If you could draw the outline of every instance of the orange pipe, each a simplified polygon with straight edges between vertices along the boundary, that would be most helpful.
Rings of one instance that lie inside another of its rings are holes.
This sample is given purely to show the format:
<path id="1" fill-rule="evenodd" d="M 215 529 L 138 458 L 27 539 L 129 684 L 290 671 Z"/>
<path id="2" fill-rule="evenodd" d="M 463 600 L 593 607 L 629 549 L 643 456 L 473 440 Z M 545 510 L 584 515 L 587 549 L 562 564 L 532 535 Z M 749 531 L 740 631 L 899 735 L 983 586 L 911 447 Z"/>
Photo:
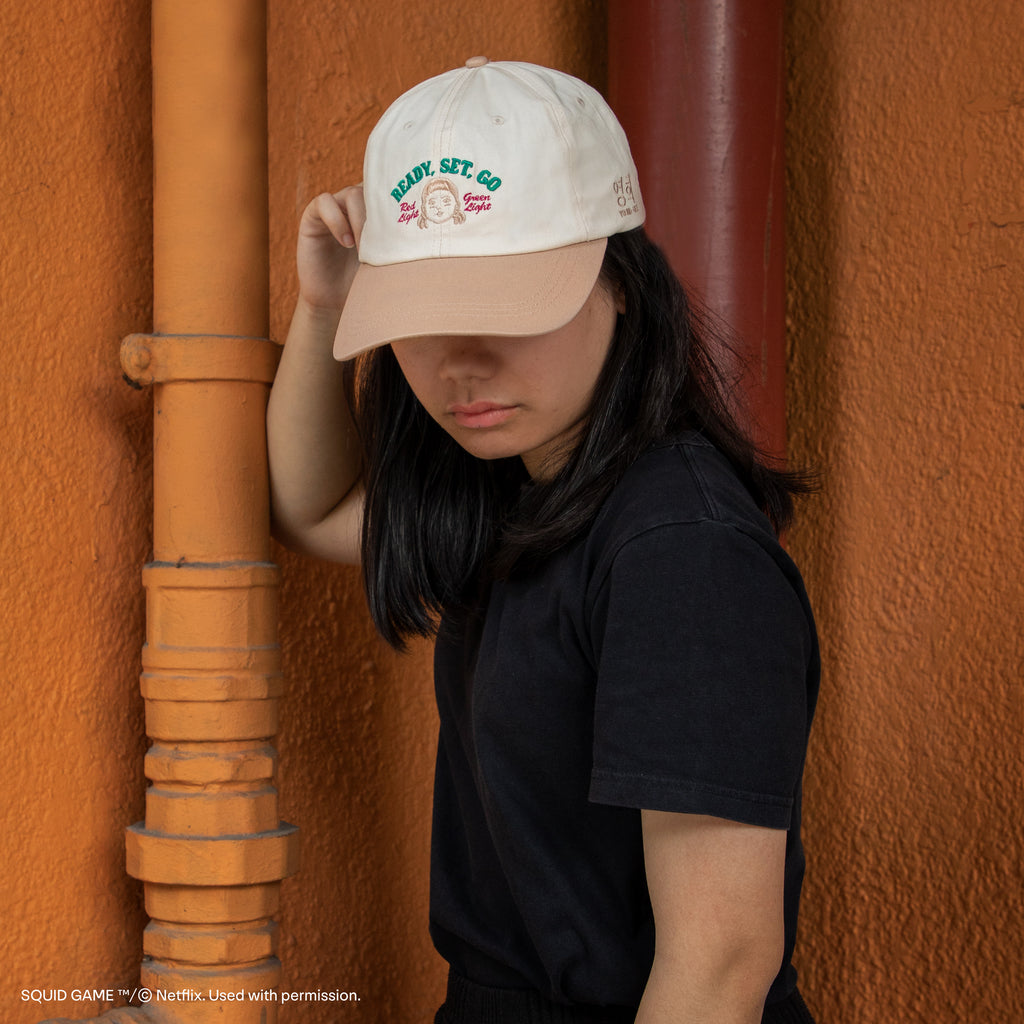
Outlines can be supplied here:
<path id="1" fill-rule="evenodd" d="M 128 829 L 128 873 L 144 880 L 148 914 L 141 983 L 157 997 L 151 1007 L 192 1022 L 274 1022 L 280 981 L 276 921 L 281 880 L 297 869 L 297 832 L 279 821 L 273 746 L 281 681 L 276 629 L 277 571 L 270 561 L 264 414 L 278 349 L 268 340 L 266 17 L 264 0 L 155 0 L 153 7 L 154 157 L 154 337 L 126 339 L 123 349 L 125 371 L 154 381 L 154 561 L 146 567 L 147 629 L 142 682 L 150 747 L 145 823 Z M 211 998 L 216 993 L 245 994 L 245 1001 Z M 160 1004 L 159 993 L 187 997 Z"/>
<path id="2" fill-rule="evenodd" d="M 768 451 L 781 458 L 785 455 L 784 138 L 783 0 L 738 3 L 727 0 L 609 0 L 609 99 L 629 135 L 650 217 L 647 230 L 666 252 L 678 275 L 736 333 L 741 374 L 759 438 Z"/>
<path id="3" fill-rule="evenodd" d="M 278 353 L 268 334 L 266 21 L 265 0 L 154 0 L 152 11 L 154 162 L 154 335 L 131 335 L 122 344 L 122 365 L 129 379 L 154 389 L 154 558 L 142 573 L 147 595 L 147 640 L 142 656 L 147 735 L 154 741 L 144 762 L 148 780 L 145 820 L 127 829 L 127 872 L 143 881 L 148 914 L 138 1007 L 116 1009 L 95 1020 L 193 1024 L 273 1024 L 278 1016 L 280 972 L 276 921 L 281 880 L 298 869 L 297 829 L 279 821 L 274 737 L 281 686 L 277 623 L 278 570 L 270 561 L 264 414 Z"/>

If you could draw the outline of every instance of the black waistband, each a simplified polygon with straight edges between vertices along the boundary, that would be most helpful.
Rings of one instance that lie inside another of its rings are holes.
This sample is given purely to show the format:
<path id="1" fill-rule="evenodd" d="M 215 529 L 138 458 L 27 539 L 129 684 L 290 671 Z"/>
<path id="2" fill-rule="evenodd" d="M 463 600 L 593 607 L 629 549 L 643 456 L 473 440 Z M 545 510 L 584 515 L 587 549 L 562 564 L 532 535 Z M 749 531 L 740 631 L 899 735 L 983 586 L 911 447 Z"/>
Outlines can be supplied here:
<path id="1" fill-rule="evenodd" d="M 477 984 L 450 970 L 445 1002 L 436 1015 L 434 1024 L 633 1024 L 637 1008 L 584 1006 L 568 1006 L 551 1002 L 532 990 L 497 989 Z"/>
<path id="2" fill-rule="evenodd" d="M 449 970 L 446 1000 L 435 1016 L 434 1024 L 633 1024 L 637 1008 L 585 1006 L 568 1006 L 551 1002 L 535 991 L 498 989 L 477 984 Z M 787 998 L 766 1008 L 761 1024 L 815 1024 L 798 991 L 794 990 Z"/>
<path id="3" fill-rule="evenodd" d="M 762 1019 L 762 1024 L 816 1024 L 799 991 L 795 988 L 787 997 L 776 1003 L 766 1006 Z"/>

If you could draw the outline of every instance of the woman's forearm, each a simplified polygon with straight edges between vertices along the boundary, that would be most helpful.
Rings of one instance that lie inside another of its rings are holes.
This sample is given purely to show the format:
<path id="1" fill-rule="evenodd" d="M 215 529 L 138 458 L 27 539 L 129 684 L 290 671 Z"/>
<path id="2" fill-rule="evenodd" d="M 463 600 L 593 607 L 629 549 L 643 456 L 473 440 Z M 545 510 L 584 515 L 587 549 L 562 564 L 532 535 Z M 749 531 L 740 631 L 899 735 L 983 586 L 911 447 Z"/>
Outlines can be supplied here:
<path id="1" fill-rule="evenodd" d="M 706 816 L 645 810 L 641 812 L 647 877 L 656 928 L 655 958 L 635 1024 L 760 1024 L 766 995 L 779 970 L 784 954 L 783 896 L 786 832 Z"/>
<path id="2" fill-rule="evenodd" d="M 766 957 L 751 949 L 748 953 L 736 951 L 718 956 L 710 952 L 697 963 L 691 961 L 684 964 L 666 957 L 656 957 L 636 1020 L 636 1024 L 760 1024 L 766 994 L 779 967 L 772 957 Z"/>
<path id="3" fill-rule="evenodd" d="M 344 393 L 342 365 L 333 359 L 332 348 L 340 310 L 313 307 L 300 297 L 296 307 L 269 402 L 267 418 L 272 515 L 275 535 L 287 545 L 347 561 L 354 560 L 345 530 L 327 531 L 324 526 L 357 484 L 361 469 L 358 439 Z M 343 550 L 323 550 L 337 542 Z"/>

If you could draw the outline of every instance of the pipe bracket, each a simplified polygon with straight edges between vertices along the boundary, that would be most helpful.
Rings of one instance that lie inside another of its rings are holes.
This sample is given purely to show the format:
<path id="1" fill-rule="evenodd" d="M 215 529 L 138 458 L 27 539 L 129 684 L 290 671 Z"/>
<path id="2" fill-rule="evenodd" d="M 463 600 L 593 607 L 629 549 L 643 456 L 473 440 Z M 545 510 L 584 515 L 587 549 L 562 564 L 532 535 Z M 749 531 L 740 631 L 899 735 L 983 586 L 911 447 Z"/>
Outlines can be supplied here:
<path id="1" fill-rule="evenodd" d="M 131 334 L 122 341 L 120 354 L 122 369 L 129 382 L 139 387 L 159 383 L 212 380 L 272 383 L 280 356 L 281 346 L 266 338 L 212 335 Z"/>

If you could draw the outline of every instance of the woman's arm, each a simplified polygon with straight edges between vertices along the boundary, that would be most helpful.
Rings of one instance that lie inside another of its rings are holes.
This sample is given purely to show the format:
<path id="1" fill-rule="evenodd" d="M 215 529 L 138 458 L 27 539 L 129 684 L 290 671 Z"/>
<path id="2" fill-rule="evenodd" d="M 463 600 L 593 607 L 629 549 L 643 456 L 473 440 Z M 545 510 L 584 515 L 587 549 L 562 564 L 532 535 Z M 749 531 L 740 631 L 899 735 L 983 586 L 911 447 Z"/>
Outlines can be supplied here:
<path id="1" fill-rule="evenodd" d="M 269 401 L 267 422 L 273 533 L 289 547 L 336 561 L 358 563 L 362 504 L 361 467 L 358 440 L 344 394 L 341 365 L 332 356 L 335 332 L 357 265 L 356 245 L 366 216 L 361 187 L 316 197 L 306 209 L 300 223 L 297 248 L 299 296 Z"/>
<path id="2" fill-rule="evenodd" d="M 760 1024 L 766 995 L 780 967 L 784 950 L 783 892 L 786 833 L 712 817 L 643 810 L 642 821 L 647 879 L 655 918 L 656 944 L 654 963 L 635 1024 Z"/>

